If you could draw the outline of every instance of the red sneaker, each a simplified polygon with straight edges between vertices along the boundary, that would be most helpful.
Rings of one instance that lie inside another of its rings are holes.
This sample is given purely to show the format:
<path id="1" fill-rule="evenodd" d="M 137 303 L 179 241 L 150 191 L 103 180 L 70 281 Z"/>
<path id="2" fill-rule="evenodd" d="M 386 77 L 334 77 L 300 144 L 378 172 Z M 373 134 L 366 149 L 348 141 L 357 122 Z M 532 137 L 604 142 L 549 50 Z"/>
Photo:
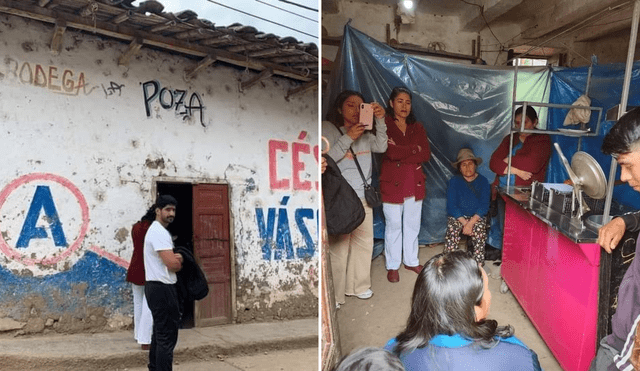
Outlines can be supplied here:
<path id="1" fill-rule="evenodd" d="M 387 276 L 388 281 L 393 283 L 398 282 L 399 282 L 399 274 L 398 270 L 389 270 Z"/>
<path id="2" fill-rule="evenodd" d="M 418 274 L 420 273 L 423 267 L 423 265 L 419 265 L 417 266 L 412 267 L 408 266 L 404 266 L 405 268 L 406 269 L 414 272 Z"/>

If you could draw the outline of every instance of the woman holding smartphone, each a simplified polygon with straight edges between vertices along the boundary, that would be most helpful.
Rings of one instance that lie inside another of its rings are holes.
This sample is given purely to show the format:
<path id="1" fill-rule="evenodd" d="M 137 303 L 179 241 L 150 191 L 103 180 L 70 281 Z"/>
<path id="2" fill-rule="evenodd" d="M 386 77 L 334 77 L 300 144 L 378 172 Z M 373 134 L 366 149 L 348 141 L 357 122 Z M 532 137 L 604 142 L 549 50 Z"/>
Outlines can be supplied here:
<path id="1" fill-rule="evenodd" d="M 387 277 L 390 282 L 399 282 L 399 268 L 402 262 L 405 268 L 419 274 L 423 267 L 419 264 L 418 253 L 418 234 L 420 230 L 422 203 L 426 193 L 425 182 L 426 177 L 422 169 L 422 163 L 430 160 L 430 147 L 426 132 L 422 124 L 417 122 L 411 108 L 411 94 L 409 90 L 403 87 L 397 87 L 392 90 L 389 100 L 386 119 L 388 142 L 388 147 L 382 162 L 380 182 L 385 220 L 385 250 Z"/>
<path id="2" fill-rule="evenodd" d="M 338 306 L 345 303 L 345 295 L 366 299 L 372 296 L 370 271 L 373 247 L 373 209 L 367 205 L 364 194 L 364 183 L 354 159 L 354 154 L 369 185 L 371 181 L 372 152 L 383 153 L 387 148 L 387 137 L 384 119 L 385 111 L 379 103 L 371 103 L 375 119 L 375 124 L 372 131 L 365 131 L 365 124 L 361 122 L 360 114 L 361 106 L 364 102 L 363 96 L 358 92 L 347 90 L 338 95 L 322 126 L 322 134 L 330 144 L 329 156 L 336 162 L 343 176 L 359 196 L 363 204 L 366 216 L 360 226 L 348 234 L 329 236 L 329 254 L 331 261 L 335 297 Z"/>

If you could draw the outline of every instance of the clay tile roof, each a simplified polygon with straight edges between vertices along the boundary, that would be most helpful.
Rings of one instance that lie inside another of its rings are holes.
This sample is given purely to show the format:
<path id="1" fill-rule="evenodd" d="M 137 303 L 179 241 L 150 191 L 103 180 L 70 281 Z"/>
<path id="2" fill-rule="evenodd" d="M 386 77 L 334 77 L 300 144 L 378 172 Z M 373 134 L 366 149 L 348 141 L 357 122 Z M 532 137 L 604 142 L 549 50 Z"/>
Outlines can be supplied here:
<path id="1" fill-rule="evenodd" d="M 142 44 L 187 55 L 204 58 L 208 56 L 220 61 L 259 71 L 272 70 L 274 74 L 302 81 L 318 80 L 318 46 L 313 43 L 303 43 L 292 37 L 281 37 L 271 34 L 265 34 L 253 27 L 236 23 L 225 27 L 217 26 L 212 20 L 200 19 L 197 13 L 191 10 L 185 10 L 177 13 L 165 12 L 161 2 L 153 0 L 138 2 L 134 5 L 135 0 L 0 0 L 0 12 L 7 13 L 51 23 L 63 24 L 67 27 L 92 32 L 119 39 L 125 42 L 141 41 Z"/>

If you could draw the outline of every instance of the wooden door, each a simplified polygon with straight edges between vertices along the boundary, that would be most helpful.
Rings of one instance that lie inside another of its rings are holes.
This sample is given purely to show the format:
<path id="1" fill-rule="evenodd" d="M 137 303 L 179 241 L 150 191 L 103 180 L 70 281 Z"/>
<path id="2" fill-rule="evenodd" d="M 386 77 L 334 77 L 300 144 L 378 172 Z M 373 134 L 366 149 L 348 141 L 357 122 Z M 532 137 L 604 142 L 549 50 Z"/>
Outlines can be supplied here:
<path id="1" fill-rule="evenodd" d="M 194 303 L 194 318 L 196 327 L 203 327 L 228 323 L 232 322 L 231 273 L 228 185 L 215 184 L 198 184 L 193 187 L 193 217 L 194 239 L 194 256 L 205 273 L 209 286 L 209 294 L 203 299 Z"/>

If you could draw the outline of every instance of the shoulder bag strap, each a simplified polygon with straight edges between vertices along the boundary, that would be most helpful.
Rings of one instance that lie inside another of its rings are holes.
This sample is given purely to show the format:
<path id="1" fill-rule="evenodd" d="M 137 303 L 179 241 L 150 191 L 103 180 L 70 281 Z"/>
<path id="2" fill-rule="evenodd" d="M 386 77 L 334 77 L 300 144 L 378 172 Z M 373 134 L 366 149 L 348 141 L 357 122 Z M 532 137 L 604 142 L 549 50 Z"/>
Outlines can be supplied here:
<path id="1" fill-rule="evenodd" d="M 367 183 L 362 170 L 357 159 L 357 156 L 353 150 L 351 146 L 350 145 L 349 149 L 353 155 L 355 163 L 363 181 L 363 186 L 364 184 L 365 188 L 369 186 Z M 342 128 L 338 128 L 339 132 L 344 135 L 343 131 L 342 133 Z"/>
<path id="2" fill-rule="evenodd" d="M 360 174 L 362 178 L 365 188 L 369 186 L 367 183 L 358 161 L 355 153 L 351 147 L 349 149 L 353 155 L 355 163 Z"/>

